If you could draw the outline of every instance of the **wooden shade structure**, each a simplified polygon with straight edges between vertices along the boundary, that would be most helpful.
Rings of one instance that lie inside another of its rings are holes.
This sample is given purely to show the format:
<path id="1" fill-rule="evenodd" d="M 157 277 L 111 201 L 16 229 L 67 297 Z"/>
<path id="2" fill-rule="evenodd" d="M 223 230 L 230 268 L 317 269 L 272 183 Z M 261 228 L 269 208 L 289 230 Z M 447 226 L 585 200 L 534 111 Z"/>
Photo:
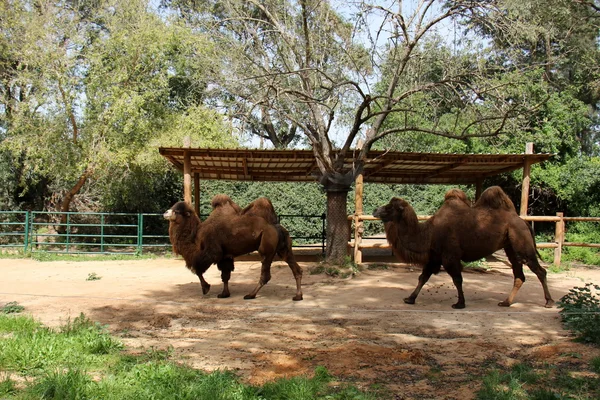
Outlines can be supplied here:
<path id="1" fill-rule="evenodd" d="M 460 154 L 416 153 L 373 150 L 369 152 L 362 173 L 355 178 L 355 209 L 354 220 L 355 238 L 362 236 L 362 221 L 359 217 L 363 214 L 363 183 L 406 184 L 473 184 L 476 188 L 476 199 L 481 193 L 484 179 L 523 168 L 523 180 L 520 209 L 522 217 L 527 214 L 529 190 L 529 176 L 531 164 L 542 162 L 550 158 L 552 154 L 533 154 L 533 143 L 528 143 L 524 154 Z M 312 150 L 221 149 L 199 148 L 191 148 L 187 142 L 185 147 L 161 147 L 158 152 L 184 173 L 184 200 L 192 204 L 192 175 L 194 183 L 195 208 L 199 213 L 199 179 L 214 180 L 307 182 L 318 181 L 320 173 Z M 352 171 L 355 153 L 350 152 L 344 162 L 344 171 Z M 356 242 L 353 257 L 355 262 L 360 263 L 363 256 Z"/>
<path id="2" fill-rule="evenodd" d="M 372 150 L 368 154 L 368 160 L 362 173 L 362 181 L 366 183 L 409 184 L 475 184 L 479 193 L 484 179 L 493 176 L 523 168 L 528 182 L 530 165 L 550 159 L 551 154 L 533 154 L 532 144 L 524 154 L 460 154 L 414 153 Z M 180 147 L 161 147 L 158 151 L 178 169 L 184 172 L 184 188 L 185 200 L 191 202 L 192 189 L 191 184 L 193 175 L 196 184 L 201 179 L 213 180 L 258 181 L 312 182 L 317 180 L 320 173 L 312 150 L 215 149 Z M 344 169 L 348 171 L 353 168 L 353 156 L 351 152 L 344 163 Z"/>
<path id="3" fill-rule="evenodd" d="M 414 153 L 371 150 L 368 155 L 368 160 L 363 171 L 364 182 L 395 184 L 475 184 L 488 177 L 523 168 L 526 164 L 530 165 L 550 159 L 551 154 L 460 154 Z M 216 180 L 310 182 L 316 181 L 320 173 L 312 150 L 278 150 L 182 148 L 162 147 L 158 151 L 180 171 L 189 170 L 189 174 L 197 174 L 200 179 Z M 349 157 L 344 162 L 344 170 L 351 170 L 353 166 L 353 158 Z"/>

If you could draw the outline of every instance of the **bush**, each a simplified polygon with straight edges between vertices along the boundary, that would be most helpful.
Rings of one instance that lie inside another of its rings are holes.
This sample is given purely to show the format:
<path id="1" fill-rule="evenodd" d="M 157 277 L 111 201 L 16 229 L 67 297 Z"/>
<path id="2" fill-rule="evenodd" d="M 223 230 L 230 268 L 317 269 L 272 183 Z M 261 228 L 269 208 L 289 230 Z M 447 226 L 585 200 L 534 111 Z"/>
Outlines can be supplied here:
<path id="1" fill-rule="evenodd" d="M 570 290 L 569 293 L 562 297 L 557 304 L 561 309 L 560 313 L 562 321 L 566 328 L 574 332 L 580 341 L 597 344 L 600 344 L 600 299 L 597 297 L 600 292 L 600 286 L 592 283 L 588 283 L 581 287 L 576 287 Z"/>

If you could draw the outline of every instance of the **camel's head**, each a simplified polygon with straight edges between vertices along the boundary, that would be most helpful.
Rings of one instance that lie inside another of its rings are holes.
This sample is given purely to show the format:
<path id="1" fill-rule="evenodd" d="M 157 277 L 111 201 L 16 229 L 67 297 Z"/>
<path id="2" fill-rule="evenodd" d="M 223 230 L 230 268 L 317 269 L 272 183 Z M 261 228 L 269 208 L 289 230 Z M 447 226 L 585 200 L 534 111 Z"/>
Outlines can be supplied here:
<path id="1" fill-rule="evenodd" d="M 402 218 L 404 214 L 404 210 L 410 206 L 406 201 L 400 198 L 394 197 L 390 201 L 387 205 L 382 206 L 373 211 L 373 216 L 381 219 L 384 223 L 398 220 Z"/>
<path id="2" fill-rule="evenodd" d="M 163 217 L 170 222 L 180 222 L 184 218 L 188 218 L 196 212 L 191 207 L 187 202 L 180 201 L 175 204 L 168 210 L 163 214 Z"/>

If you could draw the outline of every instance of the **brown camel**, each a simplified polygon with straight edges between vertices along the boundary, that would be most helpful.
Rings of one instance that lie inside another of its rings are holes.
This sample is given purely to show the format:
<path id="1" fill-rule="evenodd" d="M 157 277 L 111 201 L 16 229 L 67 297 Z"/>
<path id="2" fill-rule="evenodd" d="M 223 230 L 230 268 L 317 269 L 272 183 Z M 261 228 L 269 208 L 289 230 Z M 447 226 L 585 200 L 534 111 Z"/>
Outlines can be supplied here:
<path id="1" fill-rule="evenodd" d="M 302 272 L 301 268 L 295 260 L 292 250 L 292 242 L 288 231 L 278 223 L 278 218 L 273 205 L 271 201 L 265 197 L 261 197 L 253 201 L 243 209 L 237 204 L 226 194 L 216 194 L 211 201 L 212 210 L 209 216 L 205 222 L 212 221 L 216 218 L 226 216 L 230 217 L 240 215 L 260 217 L 272 224 L 280 231 L 280 241 L 282 241 L 278 247 L 282 250 L 277 254 L 289 265 L 295 265 Z M 230 296 L 228 285 L 231 273 L 234 271 L 234 261 L 232 255 L 227 255 L 216 264 L 221 273 L 223 285 L 223 292 L 217 296 L 223 298 Z"/>
<path id="2" fill-rule="evenodd" d="M 427 221 L 419 223 L 415 212 L 408 202 L 400 198 L 392 198 L 388 204 L 375 210 L 373 215 L 381 219 L 385 225 L 386 237 L 397 257 L 404 262 L 421 265 L 423 269 L 415 289 L 409 297 L 403 300 L 408 304 L 414 304 L 419 292 L 432 275 L 439 273 L 442 265 L 451 277 L 458 292 L 458 302 L 451 307 L 460 309 L 465 307 L 465 300 L 462 287 L 462 261 L 469 262 L 481 259 L 503 248 L 511 264 L 514 277 L 514 286 L 507 299 L 499 303 L 500 306 L 510 306 L 524 281 L 523 264 L 527 264 L 536 275 L 542 284 L 547 308 L 554 304 L 547 285 L 545 269 L 540 266 L 532 229 L 526 222 L 519 217 L 511 200 L 500 187 L 494 186 L 485 190 L 473 207 L 469 206 L 469 201 L 462 191 L 454 188 L 446 194 L 445 201 L 441 208 Z"/>
<path id="3" fill-rule="evenodd" d="M 232 213 L 227 208 L 236 208 L 226 202 L 219 202 L 216 210 L 202 223 L 191 206 L 184 202 L 178 202 L 163 215 L 170 222 L 169 233 L 174 250 L 184 258 L 187 267 L 199 277 L 204 295 L 210 291 L 210 284 L 203 278 L 203 274 L 214 262 L 219 267 L 224 285 L 223 291 L 218 297 L 229 297 L 228 281 L 234 268 L 233 257 L 256 251 L 261 255 L 262 264 L 260 281 L 253 291 L 243 298 L 254 299 L 259 290 L 271 279 L 270 267 L 274 257 L 278 255 L 288 263 L 296 281 L 296 294 L 292 299 L 296 301 L 303 299 L 301 287 L 302 270 L 295 260 L 291 251 L 291 239 L 284 228 L 270 223 L 262 217 Z"/>

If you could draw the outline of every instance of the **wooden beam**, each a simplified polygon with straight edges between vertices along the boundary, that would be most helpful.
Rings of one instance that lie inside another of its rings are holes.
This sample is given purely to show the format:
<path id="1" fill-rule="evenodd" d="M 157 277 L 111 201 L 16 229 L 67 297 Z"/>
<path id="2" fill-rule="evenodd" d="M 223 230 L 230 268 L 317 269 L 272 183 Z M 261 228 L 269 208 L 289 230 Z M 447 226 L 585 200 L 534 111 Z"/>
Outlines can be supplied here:
<path id="1" fill-rule="evenodd" d="M 526 156 L 523 166 L 523 175 L 522 188 L 520 208 L 520 215 L 523 216 L 527 215 L 528 205 L 528 201 L 530 186 L 530 178 L 531 162 Z M 533 143 L 530 142 L 526 144 L 526 149 L 525 154 L 533 154 Z"/>
<path id="2" fill-rule="evenodd" d="M 463 159 L 460 162 L 451 164 L 435 170 L 425 176 L 426 179 L 436 176 L 459 167 L 467 163 L 467 161 Z"/>

